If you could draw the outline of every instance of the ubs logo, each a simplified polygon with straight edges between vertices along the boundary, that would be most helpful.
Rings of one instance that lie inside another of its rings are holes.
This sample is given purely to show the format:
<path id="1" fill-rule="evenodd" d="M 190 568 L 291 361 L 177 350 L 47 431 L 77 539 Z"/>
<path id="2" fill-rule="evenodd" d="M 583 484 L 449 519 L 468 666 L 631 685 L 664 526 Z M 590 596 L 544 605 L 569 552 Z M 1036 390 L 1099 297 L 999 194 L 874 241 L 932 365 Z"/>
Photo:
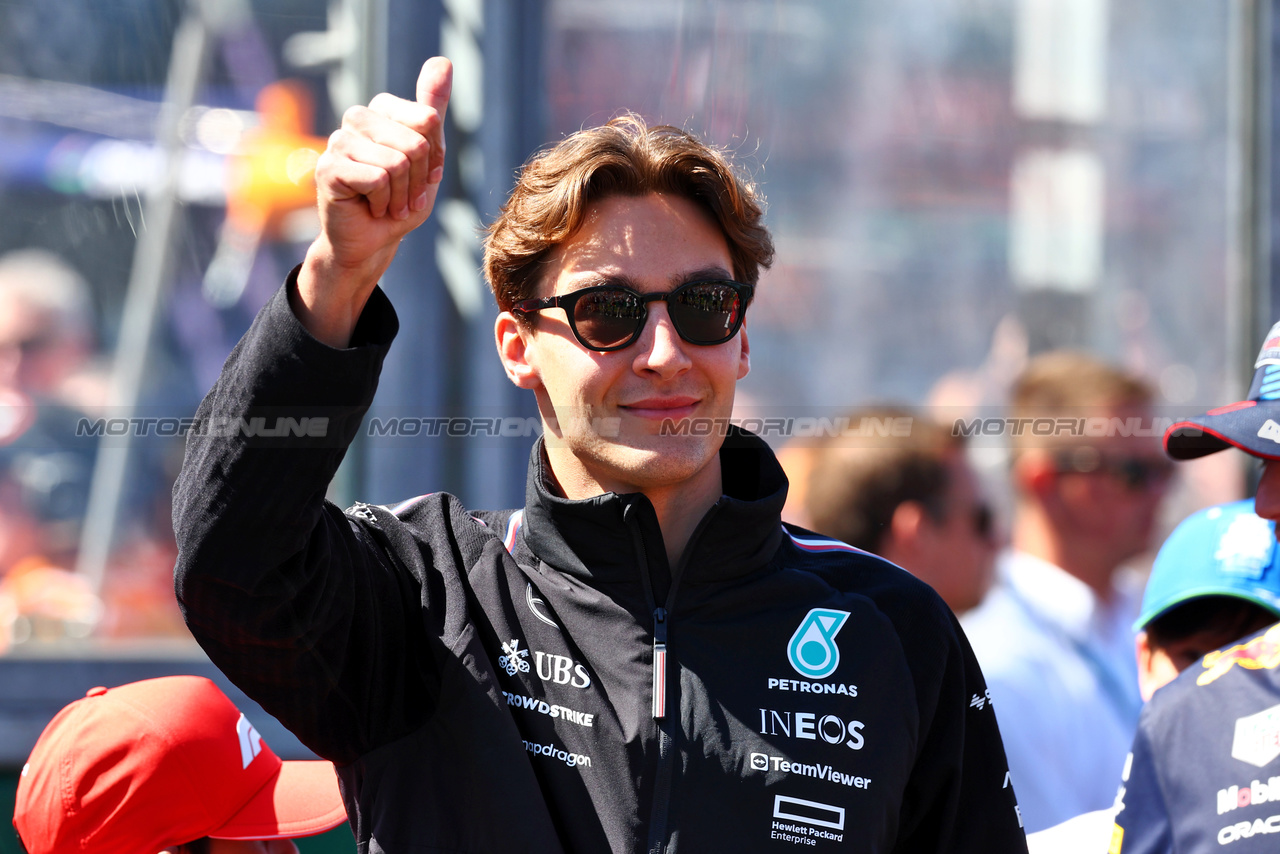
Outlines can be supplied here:
<path id="1" fill-rule="evenodd" d="M 570 685 L 576 688 L 588 688 L 591 684 L 591 680 L 584 666 L 565 656 L 544 653 L 540 651 L 534 651 L 537 674 L 542 680 L 561 685 Z"/>
<path id="2" fill-rule="evenodd" d="M 823 679 L 833 674 L 839 665 L 840 653 L 834 639 L 849 617 L 851 612 L 828 609 L 816 608 L 810 611 L 793 634 L 787 648 L 788 659 L 791 665 L 800 675 L 812 679 Z"/>

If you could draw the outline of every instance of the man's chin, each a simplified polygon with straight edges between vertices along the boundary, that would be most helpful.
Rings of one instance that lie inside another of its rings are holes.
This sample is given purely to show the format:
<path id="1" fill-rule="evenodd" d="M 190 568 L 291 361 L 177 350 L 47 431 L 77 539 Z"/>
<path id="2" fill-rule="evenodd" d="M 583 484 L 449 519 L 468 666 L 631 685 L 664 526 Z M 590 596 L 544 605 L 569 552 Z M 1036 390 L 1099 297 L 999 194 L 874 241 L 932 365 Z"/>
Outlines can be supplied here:
<path id="1" fill-rule="evenodd" d="M 601 449 L 587 464 L 608 472 L 612 479 L 631 484 L 638 491 L 653 488 L 677 486 L 695 478 L 718 454 L 718 440 L 713 447 L 705 440 L 694 440 L 687 437 L 647 437 L 650 441 L 640 441 L 634 438 L 629 444 L 611 443 L 607 449 Z"/>

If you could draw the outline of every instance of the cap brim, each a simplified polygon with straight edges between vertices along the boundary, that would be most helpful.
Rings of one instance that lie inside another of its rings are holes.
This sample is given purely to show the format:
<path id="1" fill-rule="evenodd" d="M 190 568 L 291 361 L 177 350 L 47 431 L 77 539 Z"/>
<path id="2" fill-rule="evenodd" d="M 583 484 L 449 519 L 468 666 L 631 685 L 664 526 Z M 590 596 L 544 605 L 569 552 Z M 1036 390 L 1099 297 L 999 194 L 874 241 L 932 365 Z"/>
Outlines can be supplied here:
<path id="1" fill-rule="evenodd" d="M 308 836 L 329 830 L 348 820 L 333 767 L 329 761 L 283 761 L 278 773 L 266 783 L 234 817 L 221 827 L 207 834 L 210 838 L 233 840 L 262 840 Z"/>
<path id="2" fill-rule="evenodd" d="M 1173 424 L 1164 435 L 1164 447 L 1170 457 L 1182 460 L 1195 459 L 1233 446 L 1251 455 L 1267 459 L 1280 459 L 1280 439 L 1258 434 L 1265 433 L 1280 437 L 1280 404 L 1273 402 L 1244 401 L 1212 410 L 1208 413 Z M 1272 432 L 1265 429 L 1269 420 L 1277 425 Z"/>
<path id="3" fill-rule="evenodd" d="M 1184 591 L 1157 604 L 1152 606 L 1136 620 L 1132 627 L 1135 632 L 1144 630 L 1153 621 L 1176 607 L 1192 600 L 1212 596 L 1234 598 L 1251 603 L 1271 612 L 1280 618 L 1280 600 L 1271 592 L 1258 588 L 1252 590 L 1218 585 L 1202 585 Z"/>

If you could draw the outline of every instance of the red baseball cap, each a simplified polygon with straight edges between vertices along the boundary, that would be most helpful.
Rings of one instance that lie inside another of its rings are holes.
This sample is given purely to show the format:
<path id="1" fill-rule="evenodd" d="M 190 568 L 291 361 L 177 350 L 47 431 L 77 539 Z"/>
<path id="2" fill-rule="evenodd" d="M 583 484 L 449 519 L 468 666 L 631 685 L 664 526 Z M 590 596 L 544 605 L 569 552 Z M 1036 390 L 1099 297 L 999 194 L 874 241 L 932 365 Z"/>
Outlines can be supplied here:
<path id="1" fill-rule="evenodd" d="M 136 682 L 110 689 L 98 687 L 60 711 L 44 730 L 20 775 L 13 822 L 29 854 L 81 851 L 97 854 L 146 854 L 206 837 L 234 840 L 261 840 L 305 836 L 329 830 L 347 819 L 332 763 L 324 761 L 281 761 L 229 698 L 209 679 L 193 676 L 174 676 Z"/>

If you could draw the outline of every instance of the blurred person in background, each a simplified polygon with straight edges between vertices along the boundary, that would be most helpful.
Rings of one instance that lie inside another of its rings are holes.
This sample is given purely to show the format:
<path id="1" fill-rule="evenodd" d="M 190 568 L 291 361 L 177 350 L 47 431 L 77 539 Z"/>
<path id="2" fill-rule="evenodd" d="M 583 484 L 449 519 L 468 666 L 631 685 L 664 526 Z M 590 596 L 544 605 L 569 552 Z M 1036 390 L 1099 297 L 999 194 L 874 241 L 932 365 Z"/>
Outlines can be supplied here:
<path id="1" fill-rule="evenodd" d="M 1060 350 L 1033 358 L 1012 388 L 1008 425 L 1013 449 L 1011 476 L 1015 500 L 1010 549 L 997 560 L 997 582 L 982 605 L 967 614 L 962 623 L 988 681 L 1028 833 L 1109 805 L 1141 708 L 1134 654 L 1133 622 L 1137 616 L 1141 584 L 1136 574 L 1120 571 L 1123 564 L 1148 549 L 1158 508 L 1172 471 L 1152 427 L 1152 391 L 1143 381 L 1085 354 Z"/>
<path id="2" fill-rule="evenodd" d="M 1244 854 L 1275 851 L 1280 827 L 1280 762 L 1280 625 L 1274 625 L 1227 648 L 1211 652 L 1156 693 L 1145 708 L 1122 779 L 1110 848 L 1116 854 L 1146 854 L 1174 851 L 1190 854 L 1228 849 Z M 1255 372 L 1248 397 L 1173 426 L 1165 434 L 1165 448 L 1174 459 L 1195 459 L 1233 446 L 1261 460 L 1263 468 L 1254 500 L 1254 513 L 1271 523 L 1265 530 L 1254 524 L 1248 545 L 1229 567 L 1235 583 L 1245 589 L 1265 588 L 1270 593 L 1258 602 L 1274 611 L 1277 565 L 1274 523 L 1280 519 L 1280 326 L 1278 322 L 1269 332 L 1254 366 Z M 1192 646 L 1175 666 L 1200 650 Z"/>
<path id="3" fill-rule="evenodd" d="M 902 407 L 880 407 L 854 411 L 849 418 L 850 425 L 870 425 L 869 435 L 832 437 L 813 451 L 806 493 L 806 515 L 813 530 L 888 559 L 932 586 L 957 615 L 971 609 L 981 601 L 992 582 L 996 544 L 992 510 L 982 494 L 977 475 L 965 456 L 965 439 L 940 424 Z M 909 423 L 907 435 L 876 426 Z"/>
<path id="4" fill-rule="evenodd" d="M 78 420 L 102 404 L 105 385 L 94 363 L 93 314 L 88 285 L 77 271 L 51 252 L 23 248 L 0 257 L 0 653 L 12 643 L 36 636 L 86 635 L 102 616 L 102 603 L 83 578 L 71 574 L 96 453 L 96 440 L 77 431 Z"/>
<path id="5" fill-rule="evenodd" d="M 35 555 L 60 566 L 72 563 L 96 450 L 95 440 L 77 433 L 77 420 L 102 402 L 104 384 L 92 363 L 94 344 L 91 301 L 87 284 L 75 270 L 58 257 L 41 249 L 16 250 L 0 258 L 0 477 L 8 484 L 7 489 L 38 528 L 38 539 L 20 554 L 10 552 L 0 572 L 8 570 L 16 560 Z"/>
<path id="6" fill-rule="evenodd" d="M 145 680 L 113 688 L 97 687 L 61 710 L 43 731 L 19 777 L 13 823 L 26 854 L 84 851 L 109 854 L 298 854 L 292 838 L 322 833 L 347 820 L 332 763 L 321 761 L 281 761 L 227 696 L 208 678 L 182 675 Z"/>
<path id="7" fill-rule="evenodd" d="M 0 258 L 0 388 L 38 402 L 58 402 L 83 408 L 100 403 L 99 390 L 85 371 L 95 351 L 92 306 L 87 283 L 76 270 L 56 255 L 39 248 L 12 251 Z"/>
<path id="8" fill-rule="evenodd" d="M 1280 617 L 1280 573 L 1274 523 L 1255 515 L 1253 499 L 1200 510 L 1179 524 L 1160 549 L 1147 582 L 1137 623 L 1136 662 L 1143 701 L 1151 702 L 1159 690 L 1210 653 L 1269 626 Z M 1218 847 L 1213 839 L 1217 782 L 1202 772 L 1208 763 L 1199 748 L 1202 738 L 1187 739 L 1187 733 L 1224 729 L 1216 704 L 1208 718 L 1196 720 L 1192 729 L 1169 725 L 1172 718 L 1160 712 L 1161 703 L 1141 716 L 1135 745 L 1141 745 L 1154 775 L 1136 789 L 1123 785 L 1113 806 L 1076 817 L 1028 837 L 1031 854 L 1072 854 L 1083 851 L 1105 852 L 1116 835 L 1113 823 L 1118 808 L 1126 802 L 1133 806 L 1128 817 L 1157 814 L 1165 831 L 1135 850 L 1136 837 L 1117 839 L 1124 851 L 1199 851 L 1187 841 L 1196 835 Z M 1213 662 L 1226 660 L 1219 656 L 1194 669 L 1198 676 Z M 1176 828 L 1177 845 L 1171 844 L 1170 828 Z"/>

